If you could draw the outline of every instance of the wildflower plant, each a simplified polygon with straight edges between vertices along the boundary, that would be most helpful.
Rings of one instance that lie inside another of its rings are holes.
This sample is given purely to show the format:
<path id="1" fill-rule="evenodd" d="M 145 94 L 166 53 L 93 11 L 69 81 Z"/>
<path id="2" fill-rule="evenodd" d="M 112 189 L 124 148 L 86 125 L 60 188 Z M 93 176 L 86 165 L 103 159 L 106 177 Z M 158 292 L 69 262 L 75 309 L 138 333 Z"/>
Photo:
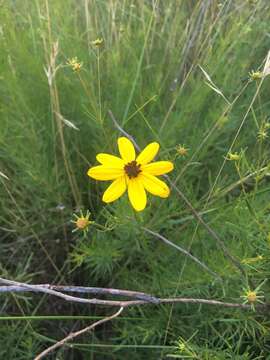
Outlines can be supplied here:
<path id="1" fill-rule="evenodd" d="M 171 191 L 165 182 L 157 178 L 157 176 L 165 174 L 173 170 L 174 166 L 172 162 L 168 161 L 163 161 L 151 162 L 155 157 L 159 150 L 159 144 L 155 142 L 149 144 L 144 149 L 137 157 L 133 143 L 126 137 L 120 137 L 118 140 L 118 147 L 121 158 L 109 154 L 103 153 L 98 154 L 96 158 L 101 165 L 91 167 L 88 171 L 88 176 L 96 180 L 104 181 L 113 180 L 113 182 L 104 193 L 102 199 L 106 203 L 113 202 L 123 195 L 127 190 L 129 199 L 131 204 L 136 211 L 141 211 L 145 209 L 147 201 L 146 191 L 156 196 L 163 198 L 167 198 Z"/>
<path id="2" fill-rule="evenodd" d="M 131 8 L 132 1 L 90 1 L 58 0 L 54 2 L 26 1 L 1 1 L 0 26 L 1 82 L 0 181 L 1 203 L 0 236 L 1 240 L 0 269 L 5 277 L 38 284 L 42 281 L 55 284 L 62 280 L 66 284 L 136 290 L 162 297 L 204 298 L 225 301 L 240 298 L 249 306 L 264 301 L 256 286 L 269 276 L 269 148 L 269 129 L 262 125 L 269 116 L 268 86 L 270 80 L 262 63 L 270 46 L 269 27 L 270 3 L 265 0 L 251 1 L 220 1 L 219 7 L 203 0 L 193 1 L 143 2 Z M 91 340 L 87 334 L 63 350 L 56 350 L 52 357 L 81 358 L 110 357 L 117 350 L 117 359 L 152 360 L 169 358 L 166 351 L 177 352 L 171 358 L 240 359 L 268 358 L 269 354 L 269 324 L 267 313 L 253 314 L 245 310 L 193 304 L 165 305 L 127 308 L 123 318 L 97 330 Z M 37 302 L 35 294 L 7 297 L 2 294 L 2 318 L 7 315 L 12 319 L 2 321 L 0 332 L 0 358 L 29 359 L 45 348 L 50 339 L 33 336 L 33 326 L 27 326 L 22 332 L 23 313 L 35 315 L 34 330 L 56 340 L 63 336 L 61 329 L 72 329 L 74 320 L 69 316 L 80 315 L 80 326 L 93 320 L 88 316 L 111 314 L 113 310 L 91 306 L 91 315 L 88 306 L 58 306 L 59 301 L 48 301 L 48 295 Z M 138 179 L 145 179 L 144 168 L 155 163 L 137 164 L 138 156 L 127 160 L 120 154 L 116 168 L 112 159 L 105 164 L 102 153 L 88 165 L 87 157 L 100 152 L 115 136 L 104 119 L 109 109 L 122 116 L 121 127 L 135 135 L 141 145 L 146 137 L 159 139 L 164 153 L 178 159 L 180 171 L 175 174 L 174 184 L 187 198 L 204 221 L 224 242 L 230 254 L 240 262 L 247 276 L 241 275 L 224 255 L 222 250 L 177 194 L 177 189 L 169 198 L 168 181 L 159 175 L 148 174 L 165 184 L 158 188 L 156 207 L 136 216 L 129 211 L 129 195 L 140 210 L 144 207 L 146 192 L 156 191 L 156 185 L 147 187 Z M 103 206 L 95 207 L 98 194 L 95 182 L 85 174 L 88 168 L 97 164 L 117 172 L 117 177 L 103 179 L 110 189 L 105 192 Z M 177 245 L 189 250 L 225 281 L 220 282 L 182 254 L 142 229 L 144 225 Z M 66 222 L 73 210 L 85 205 L 85 210 L 74 215 L 71 235 Z M 59 317 L 57 322 L 42 319 L 42 310 Z M 210 82 L 199 76 L 198 63 L 211 77 Z M 178 155 L 175 147 L 179 143 L 191 149 L 185 157 L 183 148 Z M 123 193 L 123 201 L 117 201 L 111 206 L 105 206 Z M 81 131 L 76 130 L 66 119 L 74 119 Z M 269 283 L 264 289 L 266 304 L 269 297 Z M 243 290 L 241 285 L 247 277 L 250 287 Z M 132 195 L 135 185 L 144 195 Z M 247 68 L 256 70 L 247 79 Z M 59 52 L 52 44 L 59 38 Z M 158 101 L 148 101 L 158 92 Z M 172 345 L 181 338 L 177 350 Z M 55 205 L 59 203 L 64 204 L 62 211 Z M 197 330 L 192 342 L 187 340 Z M 179 60 L 179 48 L 184 50 Z"/>

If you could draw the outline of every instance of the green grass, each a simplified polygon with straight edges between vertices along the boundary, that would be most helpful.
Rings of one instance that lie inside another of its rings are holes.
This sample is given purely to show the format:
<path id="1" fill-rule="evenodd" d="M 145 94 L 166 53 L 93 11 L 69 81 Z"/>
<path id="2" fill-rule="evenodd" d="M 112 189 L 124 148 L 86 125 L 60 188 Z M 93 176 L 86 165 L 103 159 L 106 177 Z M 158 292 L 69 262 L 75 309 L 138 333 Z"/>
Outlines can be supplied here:
<path id="1" fill-rule="evenodd" d="M 259 81 L 248 81 L 250 71 L 262 69 L 270 44 L 269 32 L 270 6 L 267 0 L 207 1 L 169 1 L 33 0 L 1 1 L 0 20 L 0 186 L 1 207 L 0 218 L 0 266 L 1 276 L 23 282 L 113 287 L 147 292 L 161 297 L 177 296 L 196 297 L 241 302 L 245 290 L 251 282 L 256 287 L 269 277 L 270 242 L 269 209 L 269 138 L 258 140 L 258 133 L 267 127 L 269 115 L 269 78 Z M 180 304 L 143 307 L 125 310 L 123 317 L 75 340 L 73 346 L 60 349 L 50 358 L 67 359 L 161 359 L 165 358 L 224 359 L 270 359 L 269 317 L 265 314 L 213 307 Z M 133 212 L 126 196 L 108 206 L 101 202 L 101 195 L 107 184 L 97 183 L 86 176 L 87 169 L 96 163 L 95 156 L 99 152 L 117 153 L 116 141 L 119 134 L 108 114 L 111 109 L 119 123 L 143 147 L 153 140 L 162 144 L 159 158 L 174 161 L 175 171 L 170 175 L 204 219 L 218 234 L 229 250 L 242 264 L 246 273 L 245 279 L 225 256 L 216 242 L 198 222 L 174 190 L 166 201 L 150 196 L 147 209 L 138 215 Z M 36 294 L 1 295 L 0 357 L 8 359 L 28 359 L 70 332 L 88 325 L 92 319 L 112 313 L 112 309 L 71 304 Z M 188 249 L 212 270 L 224 278 L 222 283 L 189 259 L 142 230 L 143 226 L 160 233 L 176 244 Z M 79 209 L 90 209 L 92 218 L 104 229 L 92 226 L 86 237 L 79 233 L 72 233 L 73 225 L 70 221 Z M 66 61 L 74 57 L 83 63 L 81 71 L 74 73 Z M 57 71 L 50 87 L 46 74 L 53 58 Z M 182 143 L 189 149 L 186 158 L 178 155 L 175 147 Z M 223 96 L 206 84 L 207 79 L 201 68 L 208 74 Z M 239 161 L 227 161 L 228 152 L 242 154 Z M 97 49 L 90 43 L 97 38 L 104 38 L 103 46 Z M 269 297 L 269 282 L 261 288 L 267 301 Z M 69 127 L 57 113 L 72 122 L 79 130 Z"/>

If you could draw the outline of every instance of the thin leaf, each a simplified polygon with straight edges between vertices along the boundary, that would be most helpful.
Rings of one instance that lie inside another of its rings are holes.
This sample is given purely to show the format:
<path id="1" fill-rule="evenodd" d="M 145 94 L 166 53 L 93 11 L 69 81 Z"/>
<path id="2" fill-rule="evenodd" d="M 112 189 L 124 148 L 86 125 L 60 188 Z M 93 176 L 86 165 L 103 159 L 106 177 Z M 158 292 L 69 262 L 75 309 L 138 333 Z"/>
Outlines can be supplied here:
<path id="1" fill-rule="evenodd" d="M 65 118 L 59 113 L 55 112 L 57 116 L 60 120 L 64 122 L 64 124 L 73 129 L 79 131 L 79 128 L 73 123 L 69 120 Z"/>
<path id="2" fill-rule="evenodd" d="M 0 170 L 0 176 L 8 180 L 9 180 L 8 176 L 7 176 L 2 172 Z"/>

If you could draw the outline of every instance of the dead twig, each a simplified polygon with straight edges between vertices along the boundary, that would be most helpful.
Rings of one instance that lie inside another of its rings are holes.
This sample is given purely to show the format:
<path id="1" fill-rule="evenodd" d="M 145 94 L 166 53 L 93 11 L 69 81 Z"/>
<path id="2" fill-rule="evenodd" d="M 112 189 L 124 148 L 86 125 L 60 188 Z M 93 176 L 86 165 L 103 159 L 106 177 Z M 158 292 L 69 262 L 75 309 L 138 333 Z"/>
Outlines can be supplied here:
<path id="1" fill-rule="evenodd" d="M 98 299 L 94 298 L 90 299 L 68 295 L 63 293 L 59 291 L 53 290 L 54 285 L 33 285 L 10 280 L 2 278 L 0 278 L 0 283 L 13 286 L 13 288 L 8 289 L 5 286 L 5 292 L 18 292 L 18 287 L 27 291 L 35 292 L 39 292 L 58 297 L 63 299 L 67 301 L 74 302 L 89 304 L 101 305 L 108 306 L 115 306 L 122 307 L 128 306 L 129 301 L 111 300 L 106 300 Z M 145 295 L 145 297 L 141 296 L 142 301 L 146 302 L 159 303 L 159 300 L 155 298 L 150 295 Z M 110 295 L 119 295 L 119 293 L 117 294 L 117 289 L 112 289 L 106 292 L 112 294 Z M 128 291 L 122 291 L 126 294 L 124 295 L 127 296 Z M 0 285 L 0 293 L 3 292 Z M 103 295 L 106 291 L 103 288 Z M 135 292 L 131 292 L 130 294 L 134 295 Z M 143 293 L 138 293 L 141 295 Z"/>
<path id="2" fill-rule="evenodd" d="M 143 300 L 155 303 L 158 302 L 158 299 L 150 295 L 141 292 L 110 288 L 89 287 L 77 286 L 56 285 L 44 284 L 33 285 L 20 283 L 20 285 L 14 285 L 0 286 L 0 294 L 2 293 L 33 292 L 43 292 L 47 293 L 46 289 L 50 289 L 59 292 L 71 292 L 78 293 L 104 295 L 119 296 L 123 296 L 128 297 L 139 300 Z M 15 283 L 9 280 L 0 278 L 0 283 Z M 52 294 L 57 296 L 55 293 Z M 75 297 L 79 300 L 80 298 Z"/>
<path id="3" fill-rule="evenodd" d="M 34 285 L 8 280 L 0 277 L 0 283 L 8 284 L 11 286 L 0 286 L 0 290 L 0 293 L 29 292 L 39 292 L 57 296 L 67 301 L 74 302 L 98 305 L 115 306 L 123 308 L 144 305 L 156 305 L 174 303 L 197 304 L 220 306 L 231 308 L 237 308 L 245 310 L 268 309 L 270 304 L 259 304 L 255 306 L 247 304 L 222 302 L 218 300 L 212 300 L 208 299 L 176 297 L 168 298 L 159 298 L 148 294 L 135 292 L 127 290 L 110 289 L 102 288 L 96 288 L 102 290 L 98 294 L 108 294 L 114 296 L 118 296 L 119 294 L 127 296 L 127 294 L 140 294 L 141 299 L 129 300 L 113 300 L 89 299 L 76 297 L 65 294 L 59 291 L 49 289 L 55 287 L 59 289 L 68 289 L 71 291 L 77 290 L 77 292 L 88 292 L 84 289 L 93 289 L 95 288 L 79 287 L 73 287 L 49 285 L 48 284 L 42 285 Z M 5 289 L 1 292 L 1 288 Z"/>
<path id="4" fill-rule="evenodd" d="M 112 320 L 120 315 L 124 308 L 122 306 L 118 311 L 110 316 L 104 318 L 76 332 L 73 332 L 61 340 L 57 342 L 53 345 L 49 347 L 35 357 L 34 360 L 39 360 L 43 358 L 53 351 L 62 346 L 69 341 L 71 341 L 75 338 L 81 335 L 94 329 L 98 326 L 104 323 Z"/>
<path id="5" fill-rule="evenodd" d="M 194 256 L 186 250 L 178 245 L 175 244 L 160 234 L 144 227 L 142 227 L 143 230 L 152 235 L 158 238 L 166 244 L 171 245 L 169 246 L 173 247 L 195 262 L 205 270 L 215 277 L 217 279 L 221 281 L 222 281 L 222 278 L 196 257 Z"/>

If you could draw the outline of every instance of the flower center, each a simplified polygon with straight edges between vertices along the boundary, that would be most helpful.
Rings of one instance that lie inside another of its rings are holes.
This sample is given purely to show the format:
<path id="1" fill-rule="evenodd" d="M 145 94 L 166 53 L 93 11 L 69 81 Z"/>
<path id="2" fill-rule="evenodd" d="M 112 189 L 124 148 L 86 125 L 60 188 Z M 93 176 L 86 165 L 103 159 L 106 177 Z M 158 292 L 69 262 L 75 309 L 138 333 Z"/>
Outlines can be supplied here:
<path id="1" fill-rule="evenodd" d="M 83 217 L 79 218 L 78 218 L 76 222 L 76 224 L 77 228 L 82 229 L 86 228 L 90 223 L 88 219 Z"/>
<path id="2" fill-rule="evenodd" d="M 140 172 L 141 172 L 140 167 L 141 165 L 139 164 L 134 160 L 128 163 L 124 166 L 124 169 L 129 178 L 133 178 L 137 177 Z"/>

